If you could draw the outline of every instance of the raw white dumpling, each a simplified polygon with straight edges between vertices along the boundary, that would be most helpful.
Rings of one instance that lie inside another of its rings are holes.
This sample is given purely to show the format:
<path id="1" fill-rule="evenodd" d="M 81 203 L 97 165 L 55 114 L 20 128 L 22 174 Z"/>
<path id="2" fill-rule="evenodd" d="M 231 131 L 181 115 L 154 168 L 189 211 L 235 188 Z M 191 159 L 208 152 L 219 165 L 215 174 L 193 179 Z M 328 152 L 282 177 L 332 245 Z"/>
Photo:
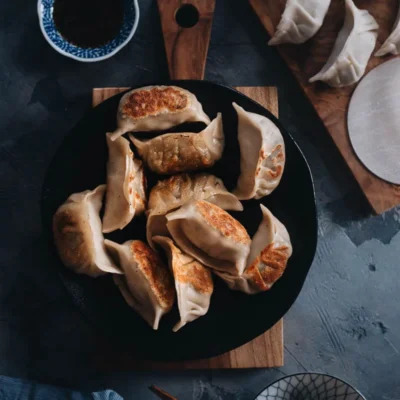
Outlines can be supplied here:
<path id="1" fill-rule="evenodd" d="M 109 253 L 119 264 L 124 274 L 119 276 L 114 276 L 114 281 L 129 306 L 133 308 L 154 330 L 158 329 L 160 318 L 170 311 L 174 302 L 175 296 L 172 278 L 167 268 L 162 262 L 157 253 L 150 248 L 143 242 L 136 240 L 128 241 L 121 245 L 106 239 L 105 244 Z"/>
<path id="2" fill-rule="evenodd" d="M 192 256 L 208 267 L 221 271 L 226 271 L 234 275 L 242 275 L 250 249 L 250 239 L 244 227 L 226 212 L 220 208 L 206 201 L 194 201 L 167 215 L 167 227 L 172 237 L 179 247 L 186 253 Z"/>
<path id="3" fill-rule="evenodd" d="M 390 53 L 396 55 L 400 53 L 400 1 L 399 5 L 397 17 L 392 29 L 392 32 L 380 48 L 375 54 L 375 56 L 383 56 Z"/>
<path id="4" fill-rule="evenodd" d="M 228 273 L 213 271 L 224 280 L 232 290 L 238 290 L 249 294 L 253 294 L 270 289 L 275 282 L 282 276 L 286 268 L 288 260 L 292 254 L 292 247 L 289 235 L 285 227 L 265 206 L 261 205 L 263 218 L 256 233 L 253 238 L 250 253 L 247 262 L 247 266 L 244 272 L 241 276 L 236 276 Z"/>
<path id="5" fill-rule="evenodd" d="M 213 283 L 211 271 L 192 257 L 182 252 L 169 237 L 155 236 L 154 241 L 162 247 L 166 252 L 168 257 L 169 265 L 174 277 L 177 296 L 177 301 L 181 320 L 172 330 L 176 332 L 188 323 L 206 314 L 209 308 L 214 286 Z"/>
<path id="6" fill-rule="evenodd" d="M 122 137 L 118 138 L 114 141 L 111 140 L 111 134 L 107 132 L 106 137 L 109 153 L 107 167 L 107 189 L 105 207 L 105 211 L 103 219 L 103 232 L 107 233 L 118 229 L 122 229 L 132 220 L 135 215 L 139 215 L 144 212 L 146 204 L 146 183 L 143 171 L 142 162 L 134 158 L 133 153 L 130 148 L 128 140 Z"/>
<path id="7" fill-rule="evenodd" d="M 64 265 L 79 274 L 83 274 L 95 277 L 108 273 L 121 274 L 120 270 L 110 258 L 107 253 L 104 244 L 104 238 L 102 232 L 102 226 L 99 214 L 102 204 L 102 200 L 106 189 L 106 185 L 101 185 L 92 191 L 88 190 L 81 193 L 72 194 L 63 205 L 60 206 L 54 215 L 53 220 L 53 227 L 54 241 L 61 259 Z"/>
<path id="8" fill-rule="evenodd" d="M 165 216 L 169 212 L 178 208 L 183 205 L 195 200 L 205 200 L 216 205 L 225 210 L 243 211 L 243 207 L 239 200 L 232 194 L 228 192 L 223 183 L 222 180 L 213 175 L 204 173 L 194 174 L 185 174 L 174 175 L 167 179 L 160 181 L 155 185 L 150 193 L 149 200 L 149 206 L 147 224 L 147 239 L 150 246 L 154 248 L 152 237 L 157 235 L 164 236 L 170 236 L 166 225 L 167 221 Z"/>
<path id="9" fill-rule="evenodd" d="M 284 170 L 285 162 L 285 146 L 283 138 L 279 129 L 272 121 L 261 115 L 245 111 L 244 109 L 235 103 L 233 104 L 238 116 L 238 137 L 240 148 L 240 163 L 241 171 L 236 188 L 233 192 L 240 200 L 259 199 L 271 193 L 279 184 Z"/>
<path id="10" fill-rule="evenodd" d="M 130 134 L 130 139 L 135 146 L 140 156 L 151 170 L 156 173 L 166 175 L 170 175 L 182 172 L 195 171 L 213 166 L 215 162 L 221 158 L 224 146 L 224 134 L 221 113 L 200 133 L 172 133 L 161 135 L 149 140 L 139 140 Z"/>
<path id="11" fill-rule="evenodd" d="M 203 122 L 208 125 L 210 121 L 209 117 L 204 113 L 202 106 L 198 101 L 195 95 L 185 89 L 175 86 L 147 86 L 130 91 L 122 97 L 119 106 L 117 116 L 117 128 L 111 136 L 112 140 L 128 132 L 149 131 L 154 131 L 165 130 L 182 123 L 187 122 Z"/>
<path id="12" fill-rule="evenodd" d="M 291 43 L 298 44 L 303 43 L 315 35 L 322 25 L 330 4 L 331 0 L 287 0 L 286 6 L 274 35 L 268 43 L 270 45 L 276 45 L 284 43 Z"/>
<path id="13" fill-rule="evenodd" d="M 377 37 L 377 31 L 379 27 L 373 16 L 369 14 L 367 10 L 361 10 L 356 7 L 352 0 L 345 0 L 346 11 L 344 24 L 338 35 L 331 54 L 326 63 L 320 72 L 310 79 L 310 82 L 321 80 L 333 87 L 339 87 L 351 85 L 359 80 L 363 75 L 376 43 Z"/>

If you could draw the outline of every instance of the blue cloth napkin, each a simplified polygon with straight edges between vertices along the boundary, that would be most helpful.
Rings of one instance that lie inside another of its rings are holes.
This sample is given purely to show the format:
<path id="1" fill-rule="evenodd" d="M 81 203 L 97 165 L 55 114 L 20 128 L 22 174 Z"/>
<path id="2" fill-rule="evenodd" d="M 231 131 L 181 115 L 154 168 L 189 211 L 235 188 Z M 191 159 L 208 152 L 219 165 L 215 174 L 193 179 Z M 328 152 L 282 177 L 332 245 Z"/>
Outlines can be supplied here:
<path id="1" fill-rule="evenodd" d="M 3 376 L 0 376 L 0 400 L 123 400 L 123 398 L 115 392 L 111 390 L 106 390 L 101 392 L 89 393 L 86 394 L 72 391 L 67 389 L 37 383 L 20 379 Z"/>

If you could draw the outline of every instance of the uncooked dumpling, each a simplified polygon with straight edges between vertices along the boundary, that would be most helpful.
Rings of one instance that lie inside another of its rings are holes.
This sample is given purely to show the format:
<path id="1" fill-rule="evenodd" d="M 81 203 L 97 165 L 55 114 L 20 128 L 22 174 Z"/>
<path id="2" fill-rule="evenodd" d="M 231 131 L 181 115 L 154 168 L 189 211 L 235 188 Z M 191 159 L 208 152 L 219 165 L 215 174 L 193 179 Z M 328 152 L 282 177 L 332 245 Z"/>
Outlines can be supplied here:
<path id="1" fill-rule="evenodd" d="M 154 131 L 165 130 L 182 123 L 187 122 L 203 122 L 208 125 L 210 121 L 209 117 L 204 113 L 202 106 L 198 101 L 195 95 L 185 89 L 175 86 L 148 86 L 130 91 L 122 97 L 119 106 L 117 116 L 117 130 L 112 134 L 111 139 L 113 140 L 127 132 L 150 131 Z"/>
<path id="2" fill-rule="evenodd" d="M 161 135 L 152 139 L 143 141 L 137 139 L 130 134 L 130 138 L 137 150 L 140 156 L 151 170 L 159 174 L 170 175 L 182 172 L 195 171 L 213 166 L 215 162 L 221 158 L 224 146 L 224 136 L 221 113 L 200 133 L 173 133 Z"/>
<path id="3" fill-rule="evenodd" d="M 132 220 L 135 215 L 139 215 L 144 212 L 146 204 L 146 183 L 143 171 L 142 162 L 134 157 L 129 145 L 129 141 L 122 137 L 117 138 L 114 142 L 110 139 L 111 134 L 107 132 L 106 137 L 109 153 L 107 167 L 107 189 L 105 207 L 105 211 L 103 219 L 103 232 L 107 233 L 118 229 L 122 229 Z"/>
<path id="4" fill-rule="evenodd" d="M 175 282 L 175 287 L 177 295 L 177 300 L 181 321 L 172 329 L 176 332 L 188 323 L 206 314 L 209 308 L 212 293 L 214 289 L 211 271 L 191 256 L 187 255 L 178 248 L 170 238 L 158 236 L 153 239 L 159 245 L 166 251 L 170 268 L 172 270 Z"/>
<path id="5" fill-rule="evenodd" d="M 284 170 L 285 162 L 285 146 L 283 138 L 279 129 L 271 120 L 261 115 L 245 111 L 244 109 L 235 103 L 233 104 L 238 116 L 238 137 L 240 148 L 240 163 L 241 171 L 236 188 L 233 192 L 240 200 L 259 199 L 271 193 L 279 184 Z"/>
<path id="6" fill-rule="evenodd" d="M 54 241 L 61 259 L 64 265 L 79 274 L 84 274 L 95 277 L 108 273 L 121 274 L 120 270 L 107 254 L 104 244 L 104 238 L 102 232 L 102 226 L 99 214 L 102 204 L 102 200 L 106 189 L 106 185 L 101 185 L 92 191 L 88 190 L 81 193 L 72 194 L 63 205 L 60 206 L 54 215 L 53 220 L 53 227 Z"/>
<path id="7" fill-rule="evenodd" d="M 170 236 L 166 225 L 167 221 L 165 216 L 169 212 L 178 208 L 183 205 L 195 200 L 205 200 L 216 205 L 225 210 L 243 211 L 243 207 L 239 200 L 232 194 L 228 192 L 223 183 L 222 180 L 213 175 L 204 173 L 194 174 L 185 174 L 174 175 L 165 180 L 160 181 L 155 185 L 150 193 L 149 200 L 149 207 L 147 223 L 147 239 L 150 246 L 154 248 L 152 237 L 157 235 L 164 236 Z"/>
<path id="8" fill-rule="evenodd" d="M 380 48 L 375 54 L 375 56 L 383 56 L 391 53 L 392 54 L 396 55 L 400 53 L 400 0 L 399 5 L 397 17 L 392 29 L 392 32 Z"/>
<path id="9" fill-rule="evenodd" d="M 154 330 L 158 329 L 159 324 L 161 317 L 170 311 L 174 302 L 175 296 L 172 278 L 167 268 L 162 262 L 159 256 L 143 242 L 136 240 L 128 241 L 121 245 L 106 239 L 105 244 L 109 253 L 116 261 L 120 266 L 125 275 L 114 276 L 114 281 L 118 287 L 129 306 L 133 308 Z"/>
<path id="10" fill-rule="evenodd" d="M 291 43 L 298 44 L 303 43 L 315 35 L 322 25 L 330 4 L 331 0 L 287 0 L 286 6 L 274 35 L 268 43 L 270 45 L 276 45 L 284 43 Z"/>
<path id="11" fill-rule="evenodd" d="M 226 212 L 220 208 L 206 201 L 194 201 L 167 215 L 167 227 L 172 237 L 182 251 L 192 256 L 205 265 L 216 270 L 228 272 L 233 275 L 241 275 L 245 268 L 251 241 L 244 227 Z"/>
<path id="12" fill-rule="evenodd" d="M 247 262 L 247 268 L 241 276 L 236 276 L 228 273 L 213 271 L 224 280 L 232 290 L 238 290 L 249 294 L 253 294 L 270 289 L 275 282 L 281 277 L 286 268 L 288 260 L 292 253 L 292 247 L 289 235 L 285 227 L 265 206 L 261 205 L 263 218 L 256 233 L 253 238 L 250 253 Z"/>
<path id="13" fill-rule="evenodd" d="M 333 87 L 340 87 L 350 85 L 358 81 L 363 75 L 376 43 L 377 37 L 377 31 L 379 27 L 373 16 L 369 14 L 367 10 L 361 10 L 356 7 L 352 0 L 345 0 L 346 12 L 344 24 L 337 38 L 332 51 L 327 62 L 319 73 L 310 79 L 310 82 L 321 80 Z"/>

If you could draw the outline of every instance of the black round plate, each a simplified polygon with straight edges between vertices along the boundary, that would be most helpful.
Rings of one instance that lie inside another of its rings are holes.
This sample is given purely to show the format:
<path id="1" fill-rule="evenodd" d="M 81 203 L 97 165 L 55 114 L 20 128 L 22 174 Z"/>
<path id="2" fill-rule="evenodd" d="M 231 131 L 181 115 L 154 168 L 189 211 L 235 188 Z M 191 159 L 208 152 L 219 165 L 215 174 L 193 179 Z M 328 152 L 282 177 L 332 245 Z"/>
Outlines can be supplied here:
<path id="1" fill-rule="evenodd" d="M 63 267 L 52 243 L 51 221 L 54 213 L 70 194 L 93 188 L 106 182 L 107 151 L 105 132 L 115 130 L 117 106 L 122 95 L 117 95 L 104 102 L 89 112 L 66 137 L 49 167 L 43 188 L 42 213 L 54 257 L 54 263 L 59 269 L 61 278 L 73 300 L 85 316 L 95 325 L 97 332 L 107 335 L 113 343 L 141 359 L 167 361 L 206 358 L 224 353 L 248 342 L 272 327 L 288 310 L 299 294 L 314 257 L 317 239 L 317 221 L 314 188 L 308 165 L 298 146 L 273 115 L 262 106 L 236 91 L 221 85 L 205 81 L 178 81 L 165 83 L 180 86 L 194 93 L 211 119 L 222 111 L 226 143 L 223 158 L 209 172 L 221 178 L 229 190 L 234 189 L 240 170 L 240 153 L 237 138 L 237 117 L 231 102 L 236 102 L 246 110 L 264 115 L 272 120 L 280 129 L 285 140 L 287 160 L 284 175 L 278 188 L 269 196 L 261 200 L 286 226 L 291 237 L 294 251 L 283 277 L 267 292 L 251 296 L 238 292 L 231 291 L 219 280 L 215 278 L 215 289 L 208 314 L 187 325 L 176 334 L 170 330 L 179 317 L 176 308 L 162 320 L 158 331 L 153 331 L 125 302 L 109 276 L 93 279 L 75 274 Z M 261 220 L 260 201 L 244 201 L 245 211 L 232 213 L 246 228 L 251 236 L 255 233 Z M 121 243 L 131 239 L 145 240 L 145 217 L 138 217 L 126 229 L 105 236 Z M 147 172 L 150 188 L 159 177 Z M 178 129 L 201 129 L 201 127 L 187 124 Z"/>

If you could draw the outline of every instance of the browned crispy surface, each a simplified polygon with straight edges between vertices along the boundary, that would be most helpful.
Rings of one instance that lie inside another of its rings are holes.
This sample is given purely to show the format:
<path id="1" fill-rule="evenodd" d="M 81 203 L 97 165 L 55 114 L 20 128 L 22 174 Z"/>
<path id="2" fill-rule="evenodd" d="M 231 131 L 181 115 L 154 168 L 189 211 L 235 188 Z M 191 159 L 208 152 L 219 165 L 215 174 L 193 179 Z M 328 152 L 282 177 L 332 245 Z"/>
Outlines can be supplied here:
<path id="1" fill-rule="evenodd" d="M 85 239 L 85 228 L 79 229 L 80 221 L 75 214 L 66 209 L 62 209 L 57 211 L 53 218 L 53 228 L 54 240 L 60 256 L 64 264 L 69 267 L 75 269 L 79 269 L 80 266 L 87 264 L 88 260 L 85 259 L 88 253 L 88 248 Z"/>
<path id="2" fill-rule="evenodd" d="M 265 165 L 269 168 L 268 174 L 273 179 L 277 178 L 282 175 L 283 171 L 283 163 L 285 159 L 285 155 L 283 150 L 282 145 L 279 144 L 271 153 L 269 157 L 264 151 L 263 149 L 260 150 L 258 166 L 256 173 L 258 175 L 265 160 L 267 160 Z"/>
<path id="3" fill-rule="evenodd" d="M 168 238 L 163 238 L 168 245 L 171 252 L 171 265 L 174 275 L 175 280 L 181 283 L 192 285 L 196 291 L 207 294 L 211 294 L 214 288 L 211 271 L 192 257 L 182 252 L 179 248 L 175 246 L 172 240 Z"/>
<path id="4" fill-rule="evenodd" d="M 136 119 L 140 119 L 145 117 L 157 115 L 161 113 L 168 112 L 173 113 L 182 111 L 187 108 L 190 101 L 187 94 L 183 91 L 173 87 L 152 87 L 154 88 L 134 91 L 130 94 L 122 108 L 123 114 Z"/>
<path id="5" fill-rule="evenodd" d="M 271 287 L 265 283 L 263 279 L 257 266 L 258 258 L 253 262 L 253 264 L 248 267 L 246 271 L 246 276 L 247 274 L 250 278 L 252 285 L 257 287 L 260 291 L 265 291 L 267 290 Z"/>
<path id="6" fill-rule="evenodd" d="M 273 242 L 263 249 L 261 253 L 248 269 L 247 272 L 250 273 L 255 280 L 255 284 L 259 287 L 262 288 L 260 277 L 264 283 L 268 288 L 280 278 L 285 270 L 287 265 L 289 249 L 287 246 L 274 247 Z M 255 270 L 258 270 L 260 276 L 255 272 Z"/>
<path id="7" fill-rule="evenodd" d="M 131 251 L 141 270 L 147 279 L 155 295 L 163 307 L 168 308 L 172 307 L 174 300 L 174 289 L 172 279 L 167 268 L 162 262 L 160 258 L 155 251 L 154 251 L 142 241 L 134 240 L 131 245 Z"/>
<path id="8" fill-rule="evenodd" d="M 152 140 L 151 148 L 147 155 L 147 162 L 150 168 L 155 172 L 159 174 L 175 174 L 186 171 L 193 171 L 211 167 L 216 161 L 205 144 L 203 138 L 200 134 L 192 133 L 183 133 L 181 134 L 169 134 L 160 136 Z"/>
<path id="9" fill-rule="evenodd" d="M 222 233 L 225 237 L 229 237 L 238 243 L 246 244 L 250 243 L 250 238 L 246 230 L 240 223 L 219 207 L 205 201 L 197 201 L 196 206 L 199 211 L 207 222 L 211 226 Z"/>

